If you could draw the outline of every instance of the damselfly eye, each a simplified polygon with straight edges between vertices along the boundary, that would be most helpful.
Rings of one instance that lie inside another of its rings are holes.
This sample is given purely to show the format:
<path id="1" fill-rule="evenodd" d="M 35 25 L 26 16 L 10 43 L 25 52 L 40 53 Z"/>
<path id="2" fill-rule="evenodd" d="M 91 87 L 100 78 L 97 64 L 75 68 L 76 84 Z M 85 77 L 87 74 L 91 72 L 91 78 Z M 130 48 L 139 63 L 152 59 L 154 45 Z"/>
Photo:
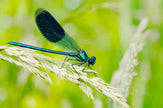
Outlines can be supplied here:
<path id="1" fill-rule="evenodd" d="M 88 62 L 90 63 L 88 64 L 94 65 L 96 58 L 94 56 L 92 57 L 91 58 Z"/>

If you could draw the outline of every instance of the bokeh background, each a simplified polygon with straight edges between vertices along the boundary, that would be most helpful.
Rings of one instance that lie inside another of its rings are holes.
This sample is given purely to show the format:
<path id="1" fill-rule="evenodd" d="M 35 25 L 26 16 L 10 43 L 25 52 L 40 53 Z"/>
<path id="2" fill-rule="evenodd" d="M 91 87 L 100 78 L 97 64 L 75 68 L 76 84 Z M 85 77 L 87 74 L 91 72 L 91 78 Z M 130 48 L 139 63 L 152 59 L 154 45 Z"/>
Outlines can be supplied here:
<path id="1" fill-rule="evenodd" d="M 36 27 L 34 15 L 37 8 L 43 8 L 47 10 L 60 22 L 63 27 L 79 44 L 87 53 L 90 56 L 95 56 L 97 59 L 95 64 L 92 68 L 98 72 L 99 72 L 99 77 L 103 78 L 108 83 L 110 83 L 113 72 L 118 69 L 119 63 L 128 47 L 131 40 L 134 35 L 137 26 L 142 19 L 146 17 L 149 19 L 149 24 L 147 29 L 150 30 L 149 36 L 145 42 L 144 48 L 139 54 L 139 64 L 136 70 L 138 74 L 134 79 L 130 89 L 129 97 L 127 99 L 127 103 L 134 108 L 162 108 L 163 104 L 162 100 L 163 94 L 163 13 L 163 0 L 109 0 L 0 0 L 0 45 L 6 45 L 10 41 L 20 42 L 46 48 L 50 49 L 61 50 L 55 47 L 44 38 Z M 107 97 L 97 92 L 94 92 L 95 97 L 95 101 L 93 101 L 89 98 L 79 89 L 78 85 L 63 80 L 54 75 L 50 75 L 53 81 L 53 85 L 50 84 L 29 72 L 29 71 L 10 63 L 6 61 L 0 60 L 0 108 L 110 108 L 109 104 L 111 103 Z M 38 52 L 52 57 L 56 60 L 60 61 L 64 60 L 64 56 L 44 53 L 38 51 Z"/>

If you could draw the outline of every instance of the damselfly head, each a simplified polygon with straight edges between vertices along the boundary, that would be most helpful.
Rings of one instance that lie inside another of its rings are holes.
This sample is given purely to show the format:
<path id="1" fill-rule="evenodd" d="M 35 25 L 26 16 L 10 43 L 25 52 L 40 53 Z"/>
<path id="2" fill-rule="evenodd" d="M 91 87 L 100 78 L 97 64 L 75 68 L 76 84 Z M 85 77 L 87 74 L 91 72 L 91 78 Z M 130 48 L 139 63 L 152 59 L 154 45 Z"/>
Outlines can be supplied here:
<path id="1" fill-rule="evenodd" d="M 92 56 L 94 57 L 91 57 L 88 61 L 89 64 L 94 65 L 96 58 L 97 57 Z"/>

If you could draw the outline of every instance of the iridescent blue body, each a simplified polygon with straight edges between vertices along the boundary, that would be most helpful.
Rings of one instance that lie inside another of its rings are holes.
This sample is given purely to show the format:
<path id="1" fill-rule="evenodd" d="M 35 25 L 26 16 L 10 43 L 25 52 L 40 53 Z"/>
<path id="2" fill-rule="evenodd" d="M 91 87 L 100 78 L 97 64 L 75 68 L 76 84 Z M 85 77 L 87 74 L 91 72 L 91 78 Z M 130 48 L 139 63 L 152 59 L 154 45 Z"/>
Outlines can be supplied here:
<path id="1" fill-rule="evenodd" d="M 96 58 L 94 56 L 90 58 L 87 55 L 84 50 L 82 50 L 75 40 L 69 36 L 55 19 L 49 12 L 43 9 L 37 9 L 35 16 L 36 20 L 36 23 L 40 31 L 46 39 L 50 41 L 52 43 L 59 46 L 60 47 L 70 52 L 64 52 L 51 50 L 37 47 L 25 44 L 14 42 L 9 42 L 9 44 L 18 46 L 32 49 L 46 52 L 53 53 L 57 54 L 66 55 L 65 61 L 68 60 L 74 60 L 79 62 L 77 63 L 72 64 L 72 66 L 76 72 L 74 65 L 78 65 L 78 66 L 86 63 L 85 67 L 83 68 L 83 72 L 84 70 L 87 65 L 89 66 L 91 64 L 92 66 L 95 62 Z M 67 59 L 67 55 L 68 56 L 74 57 L 74 59 Z"/>

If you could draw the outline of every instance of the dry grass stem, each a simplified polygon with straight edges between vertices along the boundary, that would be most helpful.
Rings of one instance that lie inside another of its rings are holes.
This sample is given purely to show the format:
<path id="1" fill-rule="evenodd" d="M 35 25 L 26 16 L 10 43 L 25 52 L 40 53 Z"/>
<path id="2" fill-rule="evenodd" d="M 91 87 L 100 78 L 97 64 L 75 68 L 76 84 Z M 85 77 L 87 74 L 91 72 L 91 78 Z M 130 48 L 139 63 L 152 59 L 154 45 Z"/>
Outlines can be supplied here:
<path id="1" fill-rule="evenodd" d="M 144 41 L 148 35 L 148 32 L 143 30 L 147 29 L 146 28 L 148 24 L 148 19 L 146 18 L 144 19 L 143 19 L 139 25 L 135 34 L 130 44 L 129 48 L 125 53 L 120 63 L 119 68 L 116 72 L 114 72 L 111 82 L 111 85 L 117 88 L 118 92 L 126 97 L 127 97 L 129 93 L 129 89 L 133 79 L 137 74 L 136 75 L 135 69 L 138 64 L 138 57 L 137 59 L 138 53 L 142 50 L 144 43 Z"/>
<path id="2" fill-rule="evenodd" d="M 62 63 L 54 61 L 52 58 L 39 54 L 28 52 L 22 49 L 23 48 L 16 47 L 0 46 L 0 59 L 5 60 L 12 63 L 25 68 L 27 69 L 34 74 L 39 76 L 47 81 L 52 84 L 51 78 L 49 77 L 48 72 L 55 74 L 61 78 L 67 81 L 70 81 L 74 83 L 79 85 L 80 88 L 85 94 L 93 99 L 94 99 L 93 92 L 92 88 L 94 88 L 98 91 L 102 93 L 115 102 L 124 107 L 126 108 L 130 107 L 126 104 L 126 99 L 121 95 L 115 92 L 117 91 L 108 84 L 106 82 L 100 78 L 96 77 L 91 77 L 87 75 L 87 72 L 89 72 L 98 73 L 92 70 L 88 70 L 86 72 L 82 72 L 83 67 L 81 67 L 75 66 L 75 67 L 79 74 L 75 73 L 70 63 L 66 63 L 63 69 L 61 66 Z M 79 80 L 79 76 L 80 74 L 80 78 Z"/>
<path id="3" fill-rule="evenodd" d="M 78 6 L 81 8 L 78 8 L 67 17 L 60 22 L 62 24 L 66 24 L 64 23 L 70 22 L 77 18 L 79 18 L 84 15 L 84 17 L 87 13 L 97 11 L 99 9 L 108 9 L 116 11 L 119 11 L 120 3 L 118 2 L 105 2 L 103 3 L 89 6 L 89 3 L 85 3 L 85 5 L 81 4 L 81 6 Z"/>

